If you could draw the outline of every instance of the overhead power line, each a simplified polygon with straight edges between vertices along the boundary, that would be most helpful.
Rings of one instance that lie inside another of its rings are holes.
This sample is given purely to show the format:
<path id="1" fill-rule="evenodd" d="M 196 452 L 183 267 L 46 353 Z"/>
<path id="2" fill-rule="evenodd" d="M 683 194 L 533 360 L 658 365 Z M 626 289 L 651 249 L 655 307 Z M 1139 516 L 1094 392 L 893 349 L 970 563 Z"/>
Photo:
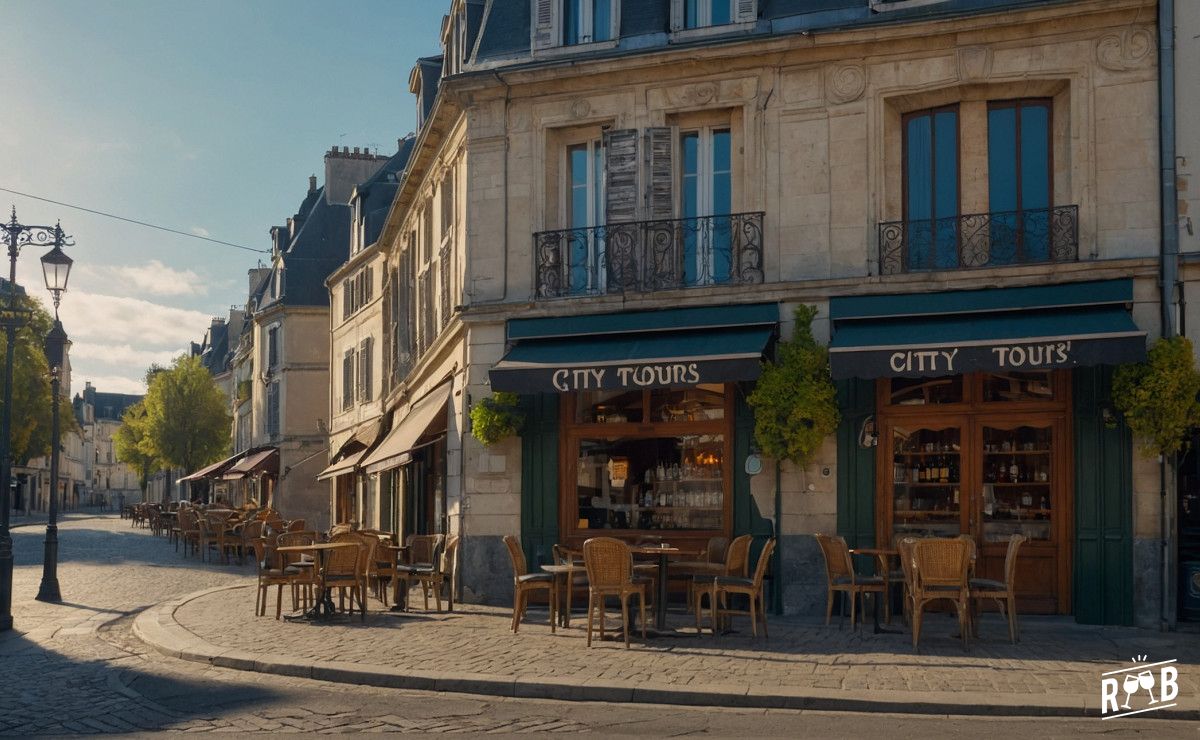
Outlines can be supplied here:
<path id="1" fill-rule="evenodd" d="M 251 252 L 267 254 L 270 250 L 252 248 L 247 246 L 220 240 L 190 232 L 183 231 L 109 213 L 51 199 L 7 188 L 0 186 L 1 191 L 97 215 L 178 235 L 206 241 Z"/>

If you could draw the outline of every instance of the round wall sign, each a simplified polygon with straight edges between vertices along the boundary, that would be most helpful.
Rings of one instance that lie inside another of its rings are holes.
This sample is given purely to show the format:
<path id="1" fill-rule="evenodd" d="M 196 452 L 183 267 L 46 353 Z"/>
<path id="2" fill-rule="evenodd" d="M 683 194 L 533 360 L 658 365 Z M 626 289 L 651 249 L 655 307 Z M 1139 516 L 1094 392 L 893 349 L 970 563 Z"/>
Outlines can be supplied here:
<path id="1" fill-rule="evenodd" d="M 752 476 L 759 474 L 762 469 L 762 463 L 760 455 L 756 454 L 750 454 L 745 461 L 745 473 Z"/>

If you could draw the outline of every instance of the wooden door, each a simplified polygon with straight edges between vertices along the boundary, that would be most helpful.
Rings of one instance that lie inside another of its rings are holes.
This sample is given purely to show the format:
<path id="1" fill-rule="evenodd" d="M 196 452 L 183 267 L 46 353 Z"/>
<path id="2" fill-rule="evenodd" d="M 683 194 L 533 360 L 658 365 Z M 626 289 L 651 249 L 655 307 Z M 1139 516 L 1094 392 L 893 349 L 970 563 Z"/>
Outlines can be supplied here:
<path id="1" fill-rule="evenodd" d="M 976 576 L 1002 581 L 1009 538 L 1014 533 L 1026 536 L 1018 559 L 1016 577 L 1019 611 L 1027 613 L 1066 613 L 1068 605 L 1069 565 L 1065 546 L 1069 539 L 1071 475 L 1067 445 L 1067 425 L 1063 414 L 1017 414 L 975 416 L 970 436 L 971 456 L 976 462 L 970 468 L 972 476 L 964 489 L 970 491 L 968 517 L 978 548 Z"/>

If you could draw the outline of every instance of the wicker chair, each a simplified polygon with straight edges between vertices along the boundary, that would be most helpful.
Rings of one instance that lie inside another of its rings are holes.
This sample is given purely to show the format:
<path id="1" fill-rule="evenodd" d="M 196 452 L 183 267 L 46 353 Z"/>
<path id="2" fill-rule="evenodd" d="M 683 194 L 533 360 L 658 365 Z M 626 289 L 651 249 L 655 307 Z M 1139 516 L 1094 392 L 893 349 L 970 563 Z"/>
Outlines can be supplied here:
<path id="1" fill-rule="evenodd" d="M 306 553 L 279 553 L 279 566 L 289 572 L 293 596 L 293 609 L 298 601 L 306 608 L 312 607 L 315 587 L 319 584 L 318 576 L 312 556 Z M 278 535 L 275 540 L 276 547 L 310 545 L 319 541 L 315 531 L 285 533 Z"/>
<path id="2" fill-rule="evenodd" d="M 252 546 L 253 541 L 262 537 L 263 523 L 258 520 L 250 520 L 240 525 L 234 529 L 238 532 L 240 539 L 240 543 L 237 550 L 239 566 L 243 561 L 244 555 L 252 550 Z"/>
<path id="3" fill-rule="evenodd" d="M 192 508 L 179 510 L 178 518 L 180 533 L 180 539 L 183 544 L 183 552 L 186 557 L 191 549 L 191 554 L 195 554 L 199 549 L 201 532 L 197 513 Z"/>
<path id="4" fill-rule="evenodd" d="M 444 539 L 444 535 L 435 534 L 431 535 L 412 535 L 408 538 L 409 550 L 409 563 L 396 565 L 396 578 L 404 583 L 405 595 L 405 604 L 407 604 L 407 592 L 414 580 L 421 584 L 423 593 L 425 611 L 429 609 L 429 577 L 436 569 L 438 551 Z M 440 595 L 437 596 L 437 603 L 440 612 Z"/>
<path id="5" fill-rule="evenodd" d="M 723 563 L 717 572 L 696 573 L 689 584 L 690 603 L 695 611 L 698 624 L 704 596 L 711 593 L 712 578 L 719 575 L 746 577 L 748 573 L 749 552 L 753 539 L 752 535 L 741 535 L 728 544 L 723 550 Z"/>
<path id="6" fill-rule="evenodd" d="M 517 538 L 507 534 L 503 539 L 509 554 L 514 576 L 514 605 L 511 626 L 512 632 L 517 633 L 527 605 L 528 595 L 532 591 L 546 590 L 549 598 L 550 624 L 552 633 L 556 631 L 558 594 L 557 589 L 557 579 L 551 573 L 528 573 L 524 553 Z"/>
<path id="7" fill-rule="evenodd" d="M 1004 582 L 982 578 L 970 578 L 968 582 L 971 598 L 976 607 L 972 613 L 973 632 L 977 637 L 976 618 L 980 601 L 989 598 L 995 600 L 1002 615 L 1007 617 L 1010 639 L 1013 644 L 1019 641 L 1019 628 L 1016 615 L 1015 576 L 1016 564 L 1020 549 L 1026 539 L 1023 535 L 1013 533 L 1010 538 L 1004 565 Z"/>
<path id="8" fill-rule="evenodd" d="M 971 543 L 961 538 L 944 539 L 918 539 L 913 546 L 912 555 L 913 570 L 912 601 L 913 645 L 915 650 L 919 648 L 923 612 L 926 605 L 937 600 L 950 600 L 955 606 L 959 622 L 960 633 L 964 649 L 968 646 L 970 628 L 969 615 L 969 587 L 968 572 L 970 565 Z"/>
<path id="9" fill-rule="evenodd" d="M 846 593 L 850 601 L 851 628 L 856 625 L 857 605 L 865 593 L 875 593 L 884 596 L 886 585 L 883 576 L 861 576 L 855 572 L 847 543 L 843 537 L 815 534 L 825 560 L 828 586 L 826 625 L 830 622 L 832 613 L 835 591 Z"/>
<path id="10" fill-rule="evenodd" d="M 912 606 L 913 580 L 912 550 L 918 539 L 911 537 L 898 537 L 895 544 L 901 567 L 900 572 L 903 585 L 902 604 L 903 614 L 907 622 L 911 623 Z"/>
<path id="11" fill-rule="evenodd" d="M 607 537 L 597 537 L 586 540 L 583 546 L 584 560 L 589 582 L 589 598 L 587 628 L 587 646 L 591 646 L 594 616 L 598 607 L 600 614 L 600 640 L 604 639 L 605 623 L 605 612 L 604 601 L 607 596 L 616 596 L 620 599 L 626 649 L 630 647 L 628 598 L 635 594 L 639 596 L 640 622 L 643 640 L 645 636 L 645 614 L 648 579 L 634 577 L 632 555 L 629 546 L 621 540 Z"/>
<path id="12" fill-rule="evenodd" d="M 276 611 L 275 619 L 279 619 L 281 615 L 281 610 L 283 587 L 292 583 L 291 577 L 295 574 L 280 564 L 270 562 L 274 554 L 269 550 L 267 541 L 261 538 L 252 542 L 258 569 L 258 582 L 256 594 L 255 616 L 264 616 L 269 597 L 269 587 L 277 586 Z M 293 609 L 297 605 L 293 597 Z"/>
<path id="13" fill-rule="evenodd" d="M 284 532 L 293 532 L 306 531 L 306 519 L 295 519 L 287 522 L 284 528 Z"/>
<path id="14" fill-rule="evenodd" d="M 321 582 L 326 590 L 338 588 L 343 598 L 348 590 L 350 602 L 349 613 L 354 612 L 354 599 L 357 595 L 361 619 L 365 622 L 367 575 L 370 559 L 373 555 L 373 547 L 356 533 L 342 533 L 333 538 L 331 543 L 355 543 L 357 548 L 348 547 L 332 549 L 326 557 L 325 566 L 321 575 Z"/>
<path id="15" fill-rule="evenodd" d="M 205 548 L 216 548 L 224 564 L 229 564 L 229 553 L 233 551 L 236 555 L 238 549 L 242 544 L 240 535 L 231 529 L 228 516 L 224 514 L 210 514 L 205 516 Z"/>
<path id="16" fill-rule="evenodd" d="M 750 617 L 752 636 L 757 636 L 757 623 L 761 620 L 765 638 L 768 636 L 763 582 L 777 541 L 771 537 L 765 544 L 759 556 L 752 578 L 731 575 L 717 576 L 706 586 L 696 584 L 697 593 L 705 588 L 709 589 L 711 609 L 711 625 L 714 638 L 719 634 L 719 624 L 726 616 L 743 615 Z M 737 610 L 722 606 L 729 600 L 725 597 L 742 594 L 748 598 L 748 610 Z M 697 633 L 701 630 L 699 611 L 699 605 L 696 609 Z"/>

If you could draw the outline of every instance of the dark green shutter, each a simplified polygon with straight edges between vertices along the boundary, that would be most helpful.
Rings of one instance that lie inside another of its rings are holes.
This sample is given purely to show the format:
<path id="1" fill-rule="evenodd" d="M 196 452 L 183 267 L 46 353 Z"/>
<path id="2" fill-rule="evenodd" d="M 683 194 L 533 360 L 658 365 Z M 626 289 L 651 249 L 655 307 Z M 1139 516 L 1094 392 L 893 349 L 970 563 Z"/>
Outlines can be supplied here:
<path id="1" fill-rule="evenodd" d="M 850 547 L 870 547 L 875 545 L 875 447 L 864 448 L 859 446 L 859 435 L 865 420 L 875 414 L 875 382 L 859 378 L 836 381 L 841 419 L 837 433 L 837 533 L 845 538 Z"/>
<path id="2" fill-rule="evenodd" d="M 1110 398 L 1113 369 L 1107 366 L 1076 369 L 1074 376 L 1075 546 L 1073 568 L 1073 603 L 1076 619 L 1079 623 L 1129 625 L 1133 623 L 1132 566 L 1132 439 L 1128 428 L 1121 419 L 1110 428 L 1105 428 L 1102 409 L 1111 406 Z"/>
<path id="3" fill-rule="evenodd" d="M 526 419 L 522 430 L 521 511 L 521 530 L 522 542 L 530 569 L 535 570 L 539 565 L 552 562 L 552 546 L 559 541 L 558 518 L 559 493 L 559 395 L 546 393 L 522 396 L 521 407 Z"/>

